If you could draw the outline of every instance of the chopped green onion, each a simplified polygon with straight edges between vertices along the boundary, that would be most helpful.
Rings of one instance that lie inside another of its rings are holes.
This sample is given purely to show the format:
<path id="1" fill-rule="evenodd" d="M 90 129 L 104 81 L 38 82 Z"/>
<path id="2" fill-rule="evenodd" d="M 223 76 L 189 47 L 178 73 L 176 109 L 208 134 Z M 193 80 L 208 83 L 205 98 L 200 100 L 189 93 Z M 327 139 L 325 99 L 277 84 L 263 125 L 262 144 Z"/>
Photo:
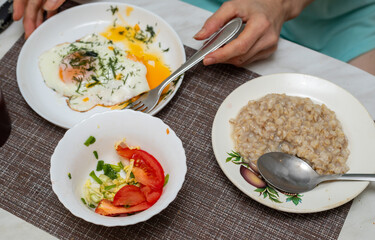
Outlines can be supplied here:
<path id="1" fill-rule="evenodd" d="M 91 136 L 85 141 L 84 145 L 88 146 L 94 143 L 95 143 L 96 140 L 95 137 Z"/>
<path id="2" fill-rule="evenodd" d="M 104 174 L 113 180 L 117 178 L 116 171 L 112 168 L 110 164 L 104 164 L 103 166 Z"/>
<path id="3" fill-rule="evenodd" d="M 134 174 L 133 173 L 132 171 L 130 174 L 130 178 L 135 178 Z"/>
<path id="4" fill-rule="evenodd" d="M 98 161 L 96 169 L 96 171 L 100 171 L 103 170 L 104 161 L 103 160 L 99 160 L 101 161 Z"/>
<path id="5" fill-rule="evenodd" d="M 81 198 L 81 201 L 86 205 L 87 204 L 84 198 Z"/>
<path id="6" fill-rule="evenodd" d="M 113 185 L 106 186 L 105 185 L 104 190 L 109 190 L 117 186 L 115 185 L 117 184 L 113 184 Z"/>
<path id="7" fill-rule="evenodd" d="M 71 173 L 68 173 L 68 174 L 69 179 L 73 178 L 71 177 Z"/>
<path id="8" fill-rule="evenodd" d="M 111 164 L 109 164 L 114 171 L 119 172 L 120 172 L 122 168 L 119 166 Z"/>
<path id="9" fill-rule="evenodd" d="M 89 174 L 98 184 L 102 184 L 103 183 L 96 175 L 94 171 L 93 171 Z"/>
<path id="10" fill-rule="evenodd" d="M 118 165 L 121 169 L 124 169 L 124 167 L 122 163 L 123 162 L 119 162 Z"/>
<path id="11" fill-rule="evenodd" d="M 91 208 L 95 208 L 97 207 L 93 204 L 92 204 L 87 205 Z"/>
<path id="12" fill-rule="evenodd" d="M 98 159 L 98 155 L 97 151 L 93 151 L 93 153 L 96 159 Z"/>
<path id="13" fill-rule="evenodd" d="M 169 175 L 168 173 L 165 177 L 165 179 L 163 187 L 168 183 L 169 179 Z"/>

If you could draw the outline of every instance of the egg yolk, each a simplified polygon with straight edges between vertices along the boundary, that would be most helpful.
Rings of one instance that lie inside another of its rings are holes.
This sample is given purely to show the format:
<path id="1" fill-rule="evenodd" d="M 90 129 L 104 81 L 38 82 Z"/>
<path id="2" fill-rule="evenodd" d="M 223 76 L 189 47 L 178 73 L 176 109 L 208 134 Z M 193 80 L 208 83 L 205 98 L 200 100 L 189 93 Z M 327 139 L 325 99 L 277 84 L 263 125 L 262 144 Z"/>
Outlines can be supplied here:
<path id="1" fill-rule="evenodd" d="M 142 41 L 135 40 L 134 36 L 140 29 L 137 23 L 134 27 L 130 27 L 118 26 L 115 27 L 111 26 L 104 32 L 101 35 L 114 42 L 121 42 L 128 48 L 127 56 L 129 59 L 143 63 L 147 69 L 147 73 L 146 76 L 150 89 L 152 89 L 156 87 L 171 74 L 170 69 L 166 66 L 162 60 L 163 59 L 161 53 L 155 52 L 145 52 L 146 43 Z M 167 88 L 163 91 L 166 92 Z"/>
<path id="2" fill-rule="evenodd" d="M 132 7 L 128 7 L 130 6 L 126 7 L 126 16 L 130 16 L 131 12 L 135 9 Z"/>
<path id="3" fill-rule="evenodd" d="M 59 76 L 62 81 L 67 84 L 72 83 L 86 79 L 90 78 L 94 73 L 91 69 L 96 63 L 96 59 L 90 56 L 86 56 L 84 52 L 77 51 L 73 53 L 66 56 L 62 61 L 59 66 Z"/>

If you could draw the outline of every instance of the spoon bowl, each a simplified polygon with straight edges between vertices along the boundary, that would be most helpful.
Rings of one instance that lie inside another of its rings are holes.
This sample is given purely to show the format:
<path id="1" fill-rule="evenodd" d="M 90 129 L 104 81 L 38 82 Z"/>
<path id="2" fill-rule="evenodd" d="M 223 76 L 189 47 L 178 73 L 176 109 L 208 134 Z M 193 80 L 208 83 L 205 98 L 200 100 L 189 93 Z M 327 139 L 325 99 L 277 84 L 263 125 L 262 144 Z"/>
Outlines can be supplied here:
<path id="1" fill-rule="evenodd" d="M 325 181 L 342 180 L 369 181 L 375 181 L 375 174 L 346 174 L 324 175 L 320 175 L 314 171 L 310 165 L 303 160 L 293 155 L 280 152 L 271 152 L 263 155 L 258 159 L 257 164 L 260 173 L 265 180 L 276 188 L 289 193 L 300 193 L 312 190 L 320 183 Z"/>

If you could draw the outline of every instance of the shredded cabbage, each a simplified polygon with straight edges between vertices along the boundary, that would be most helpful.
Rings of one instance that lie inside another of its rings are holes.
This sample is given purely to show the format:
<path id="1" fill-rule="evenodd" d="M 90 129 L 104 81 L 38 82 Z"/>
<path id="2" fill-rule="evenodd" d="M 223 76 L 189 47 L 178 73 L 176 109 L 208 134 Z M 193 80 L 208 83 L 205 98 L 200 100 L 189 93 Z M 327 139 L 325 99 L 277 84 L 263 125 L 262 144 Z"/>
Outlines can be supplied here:
<path id="1" fill-rule="evenodd" d="M 106 199 L 112 202 L 116 193 L 123 187 L 127 185 L 134 185 L 139 187 L 140 185 L 136 180 L 132 172 L 135 160 L 131 159 L 129 165 L 124 166 L 117 174 L 117 178 L 113 179 L 113 180 L 109 177 L 103 174 L 103 170 L 95 173 L 99 174 L 99 178 L 102 182 L 102 184 L 99 184 L 91 179 L 92 178 L 88 178 L 84 186 L 84 198 L 89 206 L 91 204 L 96 207 L 102 199 Z"/>

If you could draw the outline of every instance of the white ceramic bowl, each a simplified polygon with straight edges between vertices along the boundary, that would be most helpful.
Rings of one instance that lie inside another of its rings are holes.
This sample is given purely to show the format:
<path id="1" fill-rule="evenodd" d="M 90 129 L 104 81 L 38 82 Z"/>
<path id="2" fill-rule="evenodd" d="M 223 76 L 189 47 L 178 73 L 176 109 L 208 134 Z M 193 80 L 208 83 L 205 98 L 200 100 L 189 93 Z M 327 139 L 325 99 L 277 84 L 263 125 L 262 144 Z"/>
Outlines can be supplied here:
<path id="1" fill-rule="evenodd" d="M 51 158 L 51 167 L 50 171 L 53 191 L 54 191 L 64 206 L 74 215 L 94 224 L 109 226 L 124 226 L 138 223 L 147 220 L 160 212 L 172 202 L 181 188 L 184 181 L 187 169 L 185 152 L 181 141 L 176 135 L 174 131 L 161 120 L 150 115 L 130 110 L 123 110 L 121 111 L 112 111 L 97 114 L 79 123 L 65 133 L 64 137 L 59 142 Z M 99 215 L 85 205 L 81 200 L 84 184 L 89 177 L 89 173 L 96 168 L 97 160 L 92 151 L 98 151 L 99 159 L 109 163 L 119 163 L 119 158 L 114 148 L 114 144 L 126 137 L 127 143 L 131 146 L 139 146 L 144 150 L 153 155 L 160 163 L 164 170 L 165 174 L 169 174 L 169 182 L 164 188 L 161 197 L 153 206 L 146 210 L 130 216 L 120 217 L 110 217 Z M 95 143 L 87 147 L 83 144 L 91 135 L 97 139 Z M 67 176 L 71 173 L 71 179 Z"/>

